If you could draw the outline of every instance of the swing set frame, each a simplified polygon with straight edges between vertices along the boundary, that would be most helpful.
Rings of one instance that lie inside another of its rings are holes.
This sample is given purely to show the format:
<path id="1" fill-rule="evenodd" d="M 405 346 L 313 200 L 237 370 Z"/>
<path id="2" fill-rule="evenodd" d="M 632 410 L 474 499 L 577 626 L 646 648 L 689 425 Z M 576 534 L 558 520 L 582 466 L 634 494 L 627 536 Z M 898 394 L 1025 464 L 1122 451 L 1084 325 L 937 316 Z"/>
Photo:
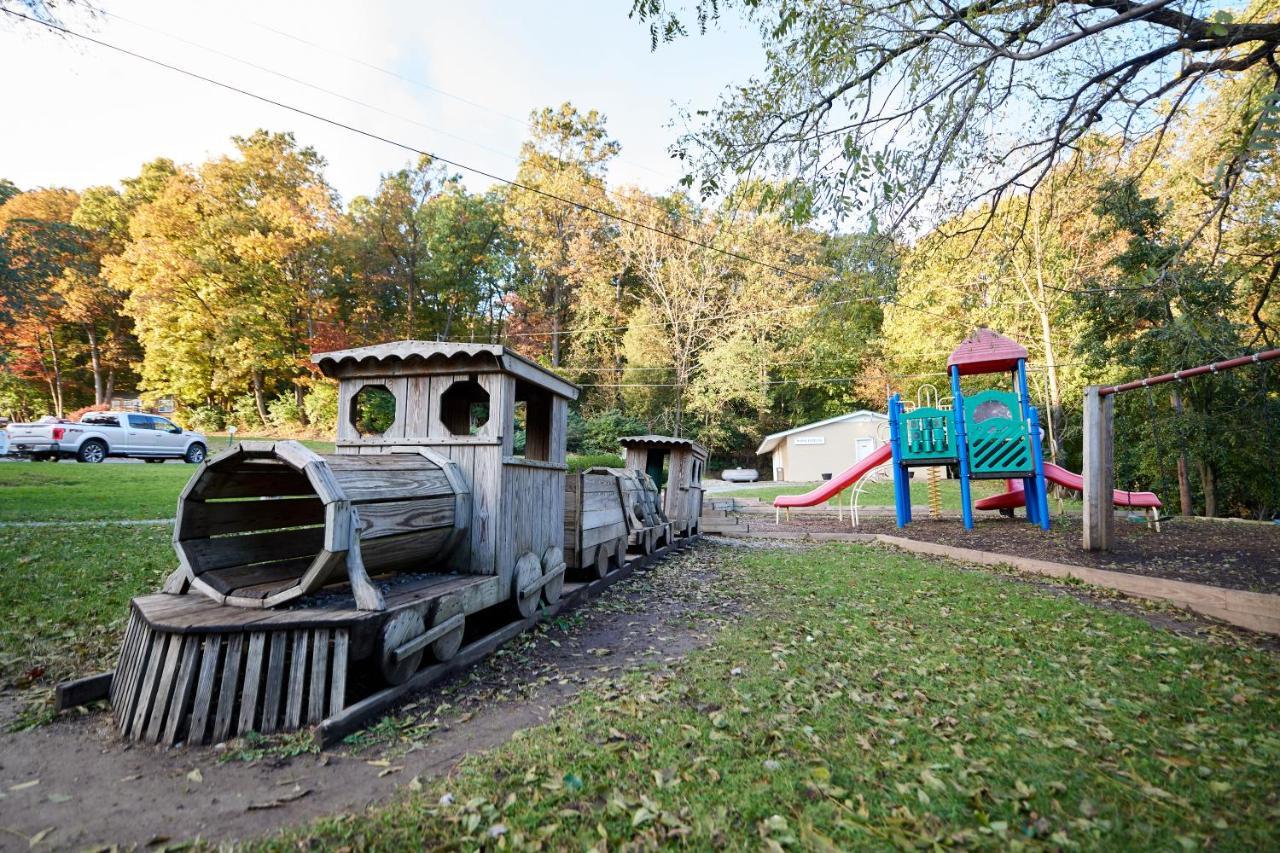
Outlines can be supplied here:
<path id="1" fill-rule="evenodd" d="M 1111 386 L 1090 386 L 1085 390 L 1083 424 L 1084 486 L 1083 493 L 1084 507 L 1082 548 L 1087 551 L 1110 551 L 1114 545 L 1114 510 L 1112 506 L 1114 483 L 1114 395 L 1186 379 L 1280 359 L 1280 349 L 1274 349 Z"/>

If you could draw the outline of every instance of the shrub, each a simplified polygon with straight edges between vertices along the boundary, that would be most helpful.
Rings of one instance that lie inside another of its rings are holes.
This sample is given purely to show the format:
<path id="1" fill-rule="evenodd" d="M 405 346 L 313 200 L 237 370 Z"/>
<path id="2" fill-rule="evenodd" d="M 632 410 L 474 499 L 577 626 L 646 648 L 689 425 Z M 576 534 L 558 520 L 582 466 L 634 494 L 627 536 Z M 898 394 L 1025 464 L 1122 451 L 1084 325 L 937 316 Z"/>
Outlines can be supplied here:
<path id="1" fill-rule="evenodd" d="M 620 468 L 624 466 L 624 460 L 616 454 L 606 453 L 598 453 L 596 454 L 571 454 L 567 456 L 567 465 L 570 472 L 580 472 L 593 467 L 607 467 Z"/>
<path id="2" fill-rule="evenodd" d="M 271 425 L 277 428 L 302 425 L 303 421 L 303 408 L 298 405 L 296 398 L 293 394 L 285 394 L 268 401 L 267 408 Z"/>
<path id="3" fill-rule="evenodd" d="M 647 429 L 645 423 L 616 409 L 609 409 L 585 420 L 584 435 L 582 442 L 582 452 L 586 454 L 613 454 L 619 448 L 618 441 L 620 436 L 644 433 Z"/>
<path id="4" fill-rule="evenodd" d="M 332 432 L 337 427 L 338 406 L 337 385 L 326 382 L 311 387 L 304 400 L 304 409 L 309 423 L 315 428 Z"/>
<path id="5" fill-rule="evenodd" d="M 184 411 L 183 418 L 188 428 L 202 432 L 215 432 L 223 430 L 226 425 L 226 413 L 220 408 L 213 406 L 199 406 Z"/>
<path id="6" fill-rule="evenodd" d="M 257 409 L 255 399 L 252 394 L 246 394 L 234 399 L 227 420 L 228 424 L 234 424 L 241 428 L 258 429 L 264 426 Z"/>

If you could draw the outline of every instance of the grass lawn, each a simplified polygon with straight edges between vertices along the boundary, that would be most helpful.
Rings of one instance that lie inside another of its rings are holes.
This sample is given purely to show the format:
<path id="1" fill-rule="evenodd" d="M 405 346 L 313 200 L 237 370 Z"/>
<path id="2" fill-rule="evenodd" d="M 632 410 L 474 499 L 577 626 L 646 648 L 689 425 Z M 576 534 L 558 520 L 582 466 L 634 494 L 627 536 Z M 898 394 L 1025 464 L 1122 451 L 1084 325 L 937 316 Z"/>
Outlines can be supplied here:
<path id="1" fill-rule="evenodd" d="M 163 464 L 63 464 L 15 462 L 0 464 L 0 522 L 40 521 L 135 520 L 173 517 L 178 495 L 198 466 L 168 461 Z"/>
<path id="2" fill-rule="evenodd" d="M 131 596 L 156 590 L 176 564 L 168 526 L 113 525 L 109 527 L 72 527 L 0 528 L 0 612 L 5 616 L 0 628 L 0 684 L 38 680 L 45 684 L 114 667 Z M 136 466 L 149 472 L 166 466 Z M 99 471 L 112 466 L 78 466 Z M 47 469 L 72 466 L 38 466 Z"/>
<path id="3" fill-rule="evenodd" d="M 562 706 L 554 722 L 525 731 L 500 748 L 466 758 L 445 780 L 411 780 L 402 799 L 361 814 L 326 819 L 268 841 L 276 849 L 474 847 L 573 849 L 681 844 L 692 847 L 836 849 L 957 845 L 1135 849 L 1272 849 L 1280 816 L 1280 658 L 1273 652 L 1179 637 L 1140 620 L 999 576 L 856 546 L 737 552 L 740 589 L 755 605 L 750 615 L 723 631 L 713 645 L 680 661 L 674 673 L 636 672 Z"/>

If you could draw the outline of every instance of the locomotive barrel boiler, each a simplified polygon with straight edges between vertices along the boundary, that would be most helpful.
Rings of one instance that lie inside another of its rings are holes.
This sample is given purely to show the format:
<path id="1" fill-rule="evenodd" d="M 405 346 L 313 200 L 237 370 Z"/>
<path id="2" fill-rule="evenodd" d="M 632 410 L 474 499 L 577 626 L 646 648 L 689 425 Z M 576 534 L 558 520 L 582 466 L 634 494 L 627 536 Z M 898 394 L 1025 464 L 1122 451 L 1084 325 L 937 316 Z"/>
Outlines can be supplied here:
<path id="1" fill-rule="evenodd" d="M 426 660 L 447 661 L 459 653 L 473 616 L 483 611 L 530 622 L 539 607 L 557 604 L 572 569 L 575 589 L 626 565 L 628 545 L 645 554 L 673 540 L 659 488 L 644 470 L 594 469 L 584 474 L 567 475 L 565 434 L 568 406 L 578 387 L 502 346 L 403 341 L 316 355 L 318 369 L 338 382 L 339 420 L 335 454 L 317 454 L 296 441 L 244 442 L 203 463 L 181 494 L 173 538 L 179 564 L 158 594 L 135 597 L 109 694 L 118 729 L 127 739 L 168 743 L 216 743 L 245 732 L 283 732 L 332 718 L 355 702 L 406 683 Z M 664 446 L 676 461 L 666 469 L 666 505 L 678 509 L 678 530 L 695 533 L 701 462 L 691 441 L 641 436 L 650 463 Z M 517 448 L 517 427 L 523 427 L 525 446 Z"/>

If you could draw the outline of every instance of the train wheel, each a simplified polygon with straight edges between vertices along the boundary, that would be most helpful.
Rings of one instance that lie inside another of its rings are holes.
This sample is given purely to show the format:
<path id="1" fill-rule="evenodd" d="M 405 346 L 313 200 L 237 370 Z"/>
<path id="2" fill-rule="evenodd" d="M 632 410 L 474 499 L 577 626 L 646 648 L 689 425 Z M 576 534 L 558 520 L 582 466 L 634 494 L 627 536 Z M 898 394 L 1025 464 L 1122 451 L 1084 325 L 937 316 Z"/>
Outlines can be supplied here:
<path id="1" fill-rule="evenodd" d="M 603 578 L 608 574 L 611 551 L 607 548 L 605 544 L 601 544 L 596 548 L 595 559 L 593 565 L 595 578 L 599 579 Z"/>
<path id="2" fill-rule="evenodd" d="M 565 570 L 565 561 L 563 552 L 560 548 L 552 546 L 545 551 L 542 558 L 542 573 L 546 575 L 556 572 L 555 576 L 546 582 L 543 587 L 543 598 L 547 604 L 554 604 L 560 599 L 562 594 Z"/>
<path id="3" fill-rule="evenodd" d="M 433 642 L 429 647 L 435 660 L 441 662 L 451 660 L 460 648 L 465 632 L 465 616 L 460 599 L 456 596 L 446 596 L 436 600 L 433 604 L 429 621 L 429 627 L 434 628 L 456 616 L 464 616 L 463 620 L 457 627 Z"/>
<path id="4" fill-rule="evenodd" d="M 404 610 L 389 619 L 382 628 L 379 658 L 380 670 L 385 681 L 391 685 L 402 684 L 419 668 L 425 651 L 420 649 L 404 657 L 397 659 L 394 651 L 408 641 L 420 636 L 424 631 L 424 621 L 421 615 L 413 610 Z"/>
<path id="5" fill-rule="evenodd" d="M 652 554 L 654 550 L 654 543 L 656 532 L 654 528 L 647 528 L 641 534 L 639 543 L 642 554 L 647 555 Z"/>
<path id="6" fill-rule="evenodd" d="M 541 595 L 539 583 L 542 573 L 541 562 L 537 556 L 531 553 L 526 553 L 519 558 L 514 569 L 512 583 L 512 603 L 519 616 L 527 619 L 535 613 Z"/>
<path id="7" fill-rule="evenodd" d="M 626 566 L 627 537 L 623 536 L 616 541 L 614 551 L 614 559 L 616 568 L 621 569 Z"/>

